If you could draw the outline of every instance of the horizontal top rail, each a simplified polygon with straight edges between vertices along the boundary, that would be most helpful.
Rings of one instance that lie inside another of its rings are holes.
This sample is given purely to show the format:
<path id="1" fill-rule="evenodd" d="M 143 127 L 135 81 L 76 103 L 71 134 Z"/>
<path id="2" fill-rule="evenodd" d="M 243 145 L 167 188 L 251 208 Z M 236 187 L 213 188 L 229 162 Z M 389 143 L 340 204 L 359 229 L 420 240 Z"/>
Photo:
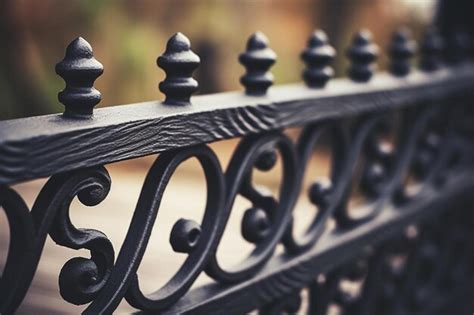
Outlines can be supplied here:
<path id="1" fill-rule="evenodd" d="M 291 84 L 272 87 L 265 96 L 250 96 L 240 92 L 231 92 L 193 97 L 193 103 L 183 106 L 172 106 L 156 101 L 110 107 L 96 110 L 92 119 L 69 119 L 57 114 L 11 120 L 0 122 L 0 184 L 8 184 L 30 179 L 45 177 L 69 170 L 103 164 L 143 156 L 176 148 L 227 139 L 274 129 L 301 125 L 322 120 L 352 116 L 357 114 L 385 110 L 450 96 L 456 93 L 472 93 L 474 86 L 474 65 L 470 62 L 428 73 L 416 71 L 405 77 L 399 78 L 386 73 L 377 73 L 369 83 L 358 83 L 344 78 L 332 80 L 324 89 L 309 88 L 302 84 Z"/>

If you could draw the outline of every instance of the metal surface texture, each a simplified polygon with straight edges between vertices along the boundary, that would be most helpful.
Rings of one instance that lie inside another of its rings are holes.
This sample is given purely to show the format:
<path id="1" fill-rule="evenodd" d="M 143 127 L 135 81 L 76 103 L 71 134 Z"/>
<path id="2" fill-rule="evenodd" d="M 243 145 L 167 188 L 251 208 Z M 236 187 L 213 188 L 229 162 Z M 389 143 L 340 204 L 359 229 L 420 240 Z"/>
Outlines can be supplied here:
<path id="1" fill-rule="evenodd" d="M 93 119 L 63 119 L 62 115 L 49 115 L 0 122 L 0 183 L 5 184 L 41 177 L 47 177 L 57 173 L 94 165 L 99 165 L 165 151 L 176 148 L 243 136 L 291 126 L 302 126 L 309 123 L 352 116 L 369 112 L 382 111 L 445 98 L 451 95 L 471 95 L 474 76 L 472 63 L 467 63 L 454 68 L 444 68 L 429 74 L 416 71 L 402 79 L 386 74 L 375 75 L 368 84 L 354 83 L 346 79 L 335 79 L 323 89 L 310 89 L 301 84 L 293 84 L 272 88 L 265 97 L 245 96 L 241 91 L 194 97 L 191 105 L 177 107 L 165 105 L 158 101 L 118 106 L 95 110 Z"/>
<path id="2" fill-rule="evenodd" d="M 59 246 L 90 251 L 90 258 L 77 257 L 65 262 L 59 276 L 59 290 L 64 301 L 84 306 L 83 314 L 110 314 L 124 298 L 131 306 L 147 313 L 178 314 L 242 314 L 255 311 L 261 314 L 305 313 L 310 314 L 364 314 L 441 314 L 454 305 L 461 310 L 468 310 L 465 295 L 474 292 L 474 262 L 473 233 L 474 145 L 473 138 L 474 66 L 467 50 L 457 53 L 449 66 L 443 63 L 444 46 L 437 32 L 430 28 L 420 46 L 420 71 L 410 66 L 417 49 L 407 30 L 396 32 L 388 49 L 390 73 L 376 73 L 376 58 L 382 53 L 366 30 L 356 33 L 346 55 L 351 61 L 347 79 L 333 79 L 331 64 L 336 52 L 322 30 L 313 33 L 300 57 L 307 67 L 301 74 L 305 83 L 273 87 L 271 68 L 277 57 L 262 32 L 252 35 L 239 59 L 246 71 L 241 79 L 246 91 L 190 97 L 199 87 L 191 75 L 201 62 L 182 33 L 173 35 L 157 63 L 166 73 L 166 79 L 158 85 L 166 100 L 94 110 L 101 94 L 91 86 L 103 70 L 85 39 L 78 38 L 69 45 L 65 59 L 55 67 L 67 84 L 59 99 L 66 107 L 64 115 L 51 115 L 0 122 L 0 203 L 10 225 L 10 246 L 0 283 L 0 314 L 13 314 L 23 300 L 33 278 L 48 234 Z M 201 223 L 183 217 L 174 224 L 169 239 L 173 250 L 188 256 L 169 281 L 148 295 L 141 290 L 137 274 L 159 212 L 163 194 L 179 165 L 193 157 L 201 164 L 208 194 Z M 160 153 L 146 175 L 123 245 L 115 250 L 106 235 L 100 231 L 75 227 L 69 215 L 70 204 L 76 196 L 84 206 L 96 206 L 107 198 L 112 181 L 105 167 L 108 163 L 155 153 Z M 331 164 L 328 177 L 315 179 L 307 194 L 316 214 L 304 232 L 298 234 L 294 228 L 294 210 L 310 161 L 322 141 L 328 148 Z M 241 219 L 241 237 L 254 246 L 247 258 L 231 267 L 223 266 L 217 256 L 237 196 L 251 202 Z M 31 208 L 10 185 L 39 177 L 50 177 Z M 242 137 L 225 170 L 207 142 Z M 279 192 L 274 196 L 254 183 L 254 171 L 269 172 L 280 162 Z M 191 287 L 199 275 L 206 273 L 214 282 L 200 287 Z M 283 129 L 294 126 L 303 127 L 297 139 L 292 141 Z M 364 198 L 360 205 L 350 203 L 355 186 Z M 394 139 L 388 148 L 386 138 Z"/>

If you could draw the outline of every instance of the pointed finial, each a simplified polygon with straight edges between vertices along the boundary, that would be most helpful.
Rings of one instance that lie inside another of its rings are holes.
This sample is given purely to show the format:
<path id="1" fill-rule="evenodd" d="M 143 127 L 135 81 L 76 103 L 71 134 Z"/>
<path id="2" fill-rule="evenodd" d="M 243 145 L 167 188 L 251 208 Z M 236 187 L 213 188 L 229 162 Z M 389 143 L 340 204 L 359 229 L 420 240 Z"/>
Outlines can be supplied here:
<path id="1" fill-rule="evenodd" d="M 306 64 L 306 68 L 303 72 L 303 79 L 308 87 L 324 87 L 328 80 L 334 76 L 334 71 L 329 65 L 333 60 L 336 53 L 334 48 L 328 44 L 328 39 L 325 33 L 320 30 L 316 30 L 311 36 L 308 41 L 307 48 L 302 52 L 301 57 Z"/>
<path id="2" fill-rule="evenodd" d="M 245 87 L 247 95 L 264 95 L 269 87 L 273 84 L 273 75 L 268 70 L 276 61 L 276 53 L 268 47 L 268 39 L 262 32 L 255 32 L 249 39 L 247 43 L 246 52 L 239 55 L 239 61 L 246 69 L 246 74 L 241 77 L 240 81 Z"/>
<path id="3" fill-rule="evenodd" d="M 159 85 L 160 91 L 164 93 L 166 97 L 164 103 L 168 105 L 186 105 L 190 104 L 190 98 L 192 94 L 198 90 L 198 82 L 192 78 L 192 73 L 200 65 L 200 58 L 191 49 L 191 45 L 189 39 L 179 31 L 168 40 L 165 53 L 157 58 L 157 65 L 165 71 L 167 77 Z"/>
<path id="4" fill-rule="evenodd" d="M 66 83 L 65 89 L 58 94 L 58 99 L 65 107 L 64 116 L 74 118 L 90 118 L 93 113 L 93 108 L 101 101 L 101 93 L 92 86 L 94 82 L 103 72 L 103 65 L 94 58 L 93 52 L 89 43 L 81 37 L 78 37 L 68 45 L 64 59 L 56 65 L 55 69 L 57 74 L 63 78 Z"/>
<path id="5" fill-rule="evenodd" d="M 420 66 L 423 71 L 429 72 L 434 71 L 440 68 L 441 64 L 441 56 L 443 48 L 443 43 L 441 38 L 435 28 L 431 28 L 427 30 L 424 36 L 421 47 L 421 57 Z"/>
<path id="6" fill-rule="evenodd" d="M 352 41 L 351 47 L 348 49 L 347 54 L 352 63 L 348 72 L 349 76 L 353 81 L 360 82 L 366 82 L 370 80 L 376 68 L 376 64 L 374 63 L 377 58 L 379 50 L 377 45 L 372 42 L 372 36 L 370 32 L 366 30 L 362 30 L 355 34 Z"/>
<path id="7" fill-rule="evenodd" d="M 416 49 L 416 43 L 410 39 L 411 35 L 408 29 L 402 29 L 394 33 L 389 49 L 390 61 L 390 71 L 393 75 L 401 77 L 406 76 L 410 71 L 411 63 L 410 59 L 414 56 Z"/>

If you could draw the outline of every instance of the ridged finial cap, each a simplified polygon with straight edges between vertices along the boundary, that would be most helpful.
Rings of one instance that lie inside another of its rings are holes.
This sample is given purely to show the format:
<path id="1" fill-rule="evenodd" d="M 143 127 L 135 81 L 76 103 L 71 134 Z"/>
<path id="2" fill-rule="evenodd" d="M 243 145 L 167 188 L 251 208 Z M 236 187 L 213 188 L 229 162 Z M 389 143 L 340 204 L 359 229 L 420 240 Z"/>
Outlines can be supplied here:
<path id="1" fill-rule="evenodd" d="M 441 56 L 443 48 L 443 42 L 437 31 L 433 28 L 428 29 L 424 36 L 421 46 L 421 57 L 420 66 L 423 71 L 430 72 L 434 71 L 440 68 L 441 64 Z"/>
<path id="2" fill-rule="evenodd" d="M 240 63 L 246 68 L 246 73 L 241 77 L 240 81 L 245 87 L 247 95 L 264 95 L 269 87 L 273 84 L 273 75 L 268 71 L 270 68 L 276 61 L 276 53 L 268 47 L 268 39 L 262 32 L 255 32 L 249 39 L 247 43 L 246 52 L 240 54 L 239 59 Z"/>
<path id="3" fill-rule="evenodd" d="M 166 97 L 164 103 L 170 105 L 186 105 L 190 104 L 191 95 L 198 90 L 198 82 L 192 78 L 192 74 L 200 63 L 200 58 L 191 49 L 191 45 L 189 39 L 183 34 L 178 32 L 170 38 L 167 44 L 166 51 L 157 60 L 157 65 L 165 71 L 167 77 L 159 85 L 160 91 L 164 93 Z"/>
<path id="4" fill-rule="evenodd" d="M 409 30 L 405 29 L 401 29 L 396 32 L 393 36 L 389 49 L 390 63 L 390 71 L 393 75 L 401 77 L 406 75 L 410 72 L 411 64 L 411 59 L 414 55 L 416 50 L 416 43 L 410 39 L 411 37 Z"/>
<path id="5" fill-rule="evenodd" d="M 372 42 L 372 36 L 370 32 L 366 30 L 362 30 L 354 35 L 351 46 L 347 51 L 347 55 L 352 62 L 348 72 L 349 76 L 353 81 L 360 82 L 366 82 L 370 80 L 376 68 L 375 62 L 378 56 L 379 50 L 377 45 Z"/>
<path id="6" fill-rule="evenodd" d="M 55 69 L 57 74 L 63 78 L 66 83 L 65 89 L 58 94 L 58 99 L 65 107 L 64 116 L 74 118 L 91 118 L 94 106 L 100 102 L 101 98 L 101 93 L 92 86 L 94 82 L 103 72 L 103 65 L 94 58 L 93 52 L 89 43 L 81 37 L 78 37 L 68 45 L 64 59 L 56 65 Z"/>
<path id="7" fill-rule="evenodd" d="M 302 52 L 301 57 L 306 64 L 306 68 L 303 72 L 303 78 L 307 86 L 312 87 L 324 87 L 328 80 L 334 76 L 334 71 L 329 65 L 333 60 L 336 54 L 335 50 L 332 46 L 328 44 L 328 39 L 325 33 L 320 30 L 316 30 L 311 36 L 308 41 L 307 48 Z"/>

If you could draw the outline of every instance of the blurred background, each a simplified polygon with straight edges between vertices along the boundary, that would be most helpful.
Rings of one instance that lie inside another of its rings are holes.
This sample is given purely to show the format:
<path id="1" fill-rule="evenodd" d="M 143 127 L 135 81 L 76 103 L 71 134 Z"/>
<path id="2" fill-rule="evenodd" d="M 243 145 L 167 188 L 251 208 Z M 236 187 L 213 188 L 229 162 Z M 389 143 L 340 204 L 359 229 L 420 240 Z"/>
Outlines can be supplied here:
<path id="1" fill-rule="evenodd" d="M 376 43 L 385 51 L 393 31 L 400 27 L 408 27 L 413 33 L 413 37 L 418 40 L 434 15 L 435 3 L 431 0 L 204 0 L 198 1 L 171 0 L 113 1 L 68 1 L 48 0 L 38 1 L 0 1 L 0 100 L 0 120 L 45 114 L 63 112 L 63 107 L 57 100 L 57 93 L 63 89 L 65 83 L 55 74 L 54 67 L 64 56 L 65 48 L 76 36 L 82 36 L 93 46 L 95 56 L 104 66 L 105 72 L 96 82 L 95 87 L 101 91 L 103 97 L 99 107 L 153 100 L 164 99 L 157 87 L 165 75 L 156 65 L 156 58 L 164 51 L 168 38 L 179 30 L 190 38 L 193 50 L 201 56 L 201 65 L 195 76 L 199 80 L 201 94 L 242 89 L 238 81 L 244 70 L 237 60 L 238 54 L 244 50 L 248 36 L 259 29 L 269 37 L 271 47 L 278 55 L 278 61 L 272 69 L 277 84 L 300 81 L 300 74 L 303 66 L 299 56 L 312 30 L 320 28 L 327 32 L 331 43 L 339 52 L 334 64 L 337 76 L 344 76 L 347 63 L 344 53 L 354 32 L 362 28 L 371 29 Z M 160 288 L 183 263 L 185 255 L 172 252 L 168 240 L 173 223 L 182 217 L 200 222 L 205 204 L 206 189 L 202 171 L 195 160 L 189 160 L 181 165 L 167 188 L 146 254 L 138 272 L 141 285 L 146 294 Z M 107 165 L 112 179 L 111 192 L 106 200 L 92 209 L 88 209 L 75 200 L 71 208 L 71 218 L 76 226 L 97 229 L 104 232 L 112 242 L 117 254 L 123 241 L 145 177 L 156 156 L 151 156 Z M 34 281 L 18 314 L 78 314 L 85 306 L 74 306 L 61 299 L 58 290 L 58 276 L 63 264 L 72 257 L 90 255 L 86 250 L 75 251 L 57 246 L 48 238 Z M 327 177 L 331 169 L 329 140 L 317 147 L 307 173 L 296 209 L 295 223 L 298 231 L 303 231 L 317 211 L 308 199 L 307 190 L 316 177 Z M 246 200 L 238 197 L 217 255 L 226 268 L 243 258 L 253 247 L 240 236 L 240 223 L 245 210 L 252 205 Z M 46 178 L 13 186 L 31 207 Z M 282 166 L 278 163 L 272 172 L 255 174 L 255 181 L 277 193 Z M 239 139 L 234 139 L 211 144 L 225 169 Z M 9 243 L 9 227 L 4 213 L 0 210 L 0 272 L 5 261 Z M 128 313 L 133 309 L 123 301 L 116 313 Z M 380 53 L 379 68 L 386 69 L 386 54 Z M 211 280 L 204 275 L 198 278 L 195 287 Z M 290 130 L 290 137 L 295 138 L 300 130 Z"/>
<path id="2" fill-rule="evenodd" d="M 346 63 L 344 53 L 353 32 L 361 28 L 370 29 L 381 48 L 385 48 L 394 29 L 405 26 L 412 30 L 415 38 L 419 38 L 423 25 L 429 22 L 434 12 L 434 0 L 206 0 L 202 1 L 170 0 L 111 1 L 3 0 L 0 5 L 0 96 L 2 103 L 0 110 L 0 120 L 64 111 L 57 99 L 57 94 L 64 86 L 62 79 L 55 74 L 54 67 L 64 56 L 65 48 L 76 36 L 83 36 L 92 46 L 96 57 L 104 66 L 105 72 L 96 82 L 95 87 L 101 91 L 103 98 L 99 106 L 106 106 L 163 98 L 156 85 L 163 79 L 164 74 L 156 65 L 156 59 L 164 50 L 168 38 L 179 30 L 190 38 L 193 50 L 201 56 L 202 62 L 196 74 L 200 84 L 200 94 L 239 89 L 239 78 L 243 71 L 237 60 L 239 53 L 243 51 L 248 36 L 259 29 L 269 37 L 271 47 L 278 55 L 278 60 L 272 71 L 275 76 L 276 84 L 299 81 L 302 67 L 299 56 L 311 31 L 317 27 L 326 31 L 332 44 L 338 51 L 335 67 L 338 76 L 344 75 Z M 382 53 L 379 64 L 381 68 L 385 68 L 387 58 Z"/>

